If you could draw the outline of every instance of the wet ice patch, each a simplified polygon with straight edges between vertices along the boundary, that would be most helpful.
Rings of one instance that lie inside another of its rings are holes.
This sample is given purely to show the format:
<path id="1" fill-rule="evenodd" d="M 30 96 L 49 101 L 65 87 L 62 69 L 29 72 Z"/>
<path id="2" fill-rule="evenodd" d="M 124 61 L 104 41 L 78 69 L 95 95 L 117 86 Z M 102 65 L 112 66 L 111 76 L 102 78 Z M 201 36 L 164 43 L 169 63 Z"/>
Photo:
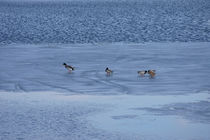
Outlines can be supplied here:
<path id="1" fill-rule="evenodd" d="M 184 103 L 180 103 L 165 105 L 163 107 L 157 108 L 134 108 L 137 110 L 144 110 L 149 112 L 155 115 L 175 115 L 184 117 L 187 120 L 194 121 L 192 122 L 197 122 L 210 123 L 210 102 L 208 101 L 199 101 L 201 102 Z"/>
<path id="2" fill-rule="evenodd" d="M 115 116 L 111 116 L 111 118 L 116 120 L 125 119 L 132 119 L 138 117 L 137 115 L 131 115 L 127 114 L 129 115 L 123 115 Z"/>
<path id="3" fill-rule="evenodd" d="M 177 139 L 186 139 L 184 140 L 201 139 L 208 140 L 210 137 L 209 132 L 210 128 L 209 126 L 210 120 L 209 113 L 209 99 L 210 95 L 208 91 L 205 91 L 194 94 L 182 95 L 169 95 L 149 96 L 145 95 L 137 96 L 123 96 L 115 97 L 111 96 L 106 100 L 102 101 L 102 99 L 97 102 L 105 104 L 110 104 L 112 105 L 109 109 L 89 117 L 88 117 L 91 122 L 93 122 L 94 126 L 98 128 L 103 129 L 107 131 L 114 132 L 129 133 L 141 135 L 149 139 L 148 135 L 156 136 L 159 139 L 165 140 L 170 139 L 174 140 Z"/>

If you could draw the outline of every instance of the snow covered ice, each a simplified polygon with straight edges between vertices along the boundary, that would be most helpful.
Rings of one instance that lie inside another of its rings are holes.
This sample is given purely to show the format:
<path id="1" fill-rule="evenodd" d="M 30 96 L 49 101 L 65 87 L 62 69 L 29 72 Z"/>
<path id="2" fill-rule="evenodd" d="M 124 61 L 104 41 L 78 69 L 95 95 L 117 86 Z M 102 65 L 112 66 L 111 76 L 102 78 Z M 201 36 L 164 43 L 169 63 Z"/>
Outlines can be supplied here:
<path id="1" fill-rule="evenodd" d="M 73 1 L 54 2 L 50 1 L 41 2 L 33 1 L 6 1 L 0 0 L 0 131 L 0 140 L 68 140 L 170 140 L 210 140 L 210 77 L 209 73 L 210 65 L 210 11 L 210 2 L 206 0 L 167 0 L 113 1 L 109 0 Z M 148 74 L 143 77 L 139 76 L 137 71 L 155 69 L 157 75 L 151 79 Z M 62 63 L 66 63 L 76 68 L 70 74 Z M 108 67 L 115 72 L 111 75 L 106 75 L 105 68 Z"/>

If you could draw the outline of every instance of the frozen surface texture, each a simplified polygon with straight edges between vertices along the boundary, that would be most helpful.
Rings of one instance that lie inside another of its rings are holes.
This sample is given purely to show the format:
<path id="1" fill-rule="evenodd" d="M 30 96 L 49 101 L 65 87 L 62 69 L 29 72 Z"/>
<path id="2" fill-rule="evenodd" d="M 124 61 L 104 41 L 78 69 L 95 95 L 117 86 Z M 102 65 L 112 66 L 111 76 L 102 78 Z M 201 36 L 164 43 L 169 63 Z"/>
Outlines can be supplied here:
<path id="1" fill-rule="evenodd" d="M 123 134 L 117 133 L 107 132 L 103 130 L 94 128 L 86 118 L 95 112 L 102 110 L 102 106 L 94 106 L 97 104 L 93 102 L 89 103 L 87 99 L 83 99 L 83 97 L 65 96 L 66 95 L 59 96 L 54 93 L 48 93 L 44 92 L 40 93 L 12 93 L 0 92 L 0 140 L 38 140 L 64 140 L 68 139 L 73 140 L 106 140 L 108 139 L 113 140 L 120 139 L 125 140 L 131 138 L 136 138 L 128 134 Z"/>
<path id="2" fill-rule="evenodd" d="M 36 140 L 44 140 L 48 139 L 57 140 L 64 140 L 68 139 L 79 140 L 151 140 L 202 140 L 209 140 L 210 136 L 210 125 L 209 116 L 210 112 L 209 107 L 210 102 L 209 98 L 210 96 L 209 92 L 200 92 L 196 94 L 186 95 L 178 95 L 174 96 L 168 95 L 167 96 L 163 95 L 113 95 L 106 96 L 102 95 L 73 95 L 51 92 L 30 92 L 24 93 L 4 92 L 0 92 L 0 140 L 21 140 L 25 139 Z"/>
<path id="3" fill-rule="evenodd" d="M 210 92 L 209 94 L 210 80 L 209 72 L 210 64 L 210 50 L 208 41 L 207 43 L 154 43 L 132 44 L 116 43 L 118 44 L 63 44 L 29 45 L 2 45 L 0 48 L 0 64 L 1 68 L 0 75 L 0 139 L 5 140 L 19 140 L 28 139 L 35 140 L 40 139 L 64 140 L 68 139 L 81 140 L 158 140 L 210 140 Z M 137 75 L 137 70 L 147 70 L 149 69 L 155 69 L 157 74 L 155 78 L 150 78 L 147 74 L 143 77 Z M 75 67 L 75 71 L 70 73 L 63 67 L 63 61 Z M 110 68 L 115 72 L 108 77 L 105 72 L 106 67 Z"/>
<path id="4" fill-rule="evenodd" d="M 8 91 L 52 91 L 72 92 L 76 94 L 95 94 L 99 95 L 128 94 L 136 94 L 140 95 L 145 94 L 149 95 L 160 94 L 184 94 L 195 93 L 200 91 L 209 90 L 210 84 L 210 75 L 208 74 L 210 67 L 210 50 L 209 43 L 147 43 L 145 44 L 97 44 L 93 45 L 89 44 L 83 45 L 31 45 L 13 45 L 5 46 L 0 48 L 0 64 L 1 68 L 0 75 L 0 89 Z M 140 70 L 147 70 L 150 69 L 155 69 L 157 74 L 155 78 L 151 78 L 147 75 L 143 77 L 138 76 L 137 71 Z M 69 73 L 62 65 L 64 62 L 75 67 L 75 71 Z M 112 76 L 107 76 L 105 72 L 106 67 L 111 68 L 114 72 Z"/>
<path id="5" fill-rule="evenodd" d="M 210 134 L 210 42 L 210 0 L 205 0 L 88 0 L 69 0 L 65 1 L 51 0 L 0 0 L 0 140 L 210 140 Z M 143 77 L 138 75 L 136 71 L 154 69 L 157 75 L 151 79 L 148 74 Z M 70 73 L 62 66 L 64 62 L 75 67 L 75 71 Z M 106 66 L 114 71 L 112 75 L 106 75 L 105 70 Z"/>
<path id="6" fill-rule="evenodd" d="M 173 42 L 178 41 L 185 42 L 190 41 L 197 42 L 210 41 L 210 0 L 145 0 L 127 1 L 119 0 L 121 1 L 113 0 L 115 1 L 108 0 L 104 1 L 100 0 L 81 1 L 55 2 L 21 2 L 17 0 L 14 2 L 6 2 L 0 1 L 0 44 L 17 43 L 82 43 L 105 42 L 128 42 L 171 41 Z"/>

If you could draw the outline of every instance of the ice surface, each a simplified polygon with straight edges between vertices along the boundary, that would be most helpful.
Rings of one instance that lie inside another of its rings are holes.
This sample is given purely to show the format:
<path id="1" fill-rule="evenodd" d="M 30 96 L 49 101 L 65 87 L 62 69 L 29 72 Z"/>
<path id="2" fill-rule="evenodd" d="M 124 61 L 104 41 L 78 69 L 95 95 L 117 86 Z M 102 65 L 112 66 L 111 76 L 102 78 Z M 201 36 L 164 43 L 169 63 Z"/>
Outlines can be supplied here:
<path id="1" fill-rule="evenodd" d="M 146 43 L 144 44 L 104 44 L 64 45 L 60 44 L 44 45 L 5 45 L 0 48 L 0 63 L 1 67 L 0 76 L 0 89 L 8 91 L 55 91 L 72 92 L 76 94 L 100 94 L 105 95 L 112 94 L 148 94 L 154 95 L 155 94 L 184 94 L 195 93 L 200 91 L 209 90 L 210 84 L 210 75 L 208 74 L 210 67 L 210 52 L 209 43 Z M 137 71 L 140 70 L 147 70 L 150 69 L 155 69 L 157 74 L 153 80 L 147 75 L 143 77 L 138 76 Z M 75 67 L 75 71 L 73 73 L 69 73 L 63 66 L 63 62 L 71 65 Z M 107 77 L 104 70 L 107 67 L 111 68 L 114 72 L 112 76 Z"/>
<path id="2" fill-rule="evenodd" d="M 158 139 L 164 140 L 171 139 L 175 139 L 179 140 L 183 139 L 187 140 L 200 139 L 209 139 L 210 135 L 209 134 L 209 107 L 210 103 L 209 96 L 210 96 L 209 92 L 202 92 L 195 95 L 188 95 L 166 96 L 161 95 L 159 96 L 147 96 L 149 95 L 133 96 L 128 95 L 120 96 L 109 96 L 109 99 L 106 100 L 101 97 L 103 99 L 98 99 L 100 103 L 105 104 L 112 104 L 113 106 L 106 110 L 90 117 L 89 118 L 97 127 L 102 128 L 110 132 L 117 132 L 130 133 L 142 135 L 141 137 L 145 137 L 145 139 L 156 139 L 152 137 L 154 136 Z M 158 110 L 161 114 L 155 114 L 152 112 L 158 112 Z M 168 108 L 164 107 L 160 108 L 162 106 L 171 106 Z M 190 111 L 195 112 L 193 113 L 188 113 Z M 140 105 L 140 108 L 136 107 Z"/>
<path id="3" fill-rule="evenodd" d="M 158 43 L 126 44 L 122 43 L 110 44 L 65 44 L 19 45 L 2 45 L 0 48 L 0 64 L 1 68 L 0 75 L 0 139 L 4 140 L 23 139 L 47 139 L 64 140 L 68 139 L 81 140 L 90 140 L 94 139 L 101 140 L 136 140 L 201 140 L 210 140 L 210 125 L 210 95 L 209 91 L 210 83 L 210 77 L 208 73 L 210 66 L 210 44 L 208 43 Z M 151 78 L 147 75 L 143 77 L 138 76 L 137 70 L 155 69 L 157 74 L 155 78 Z M 75 71 L 70 73 L 63 67 L 63 61 L 75 67 Z M 114 70 L 113 75 L 107 76 L 104 70 L 107 66 Z"/>
<path id="4" fill-rule="evenodd" d="M 209 109 L 204 109 L 210 106 L 209 92 L 201 92 L 196 94 L 184 95 L 151 95 L 111 95 L 107 96 L 101 95 L 70 95 L 53 92 L 29 92 L 25 93 L 9 92 L 0 92 L 0 139 L 4 140 L 23 139 L 29 139 L 34 140 L 38 139 L 43 140 L 49 139 L 56 140 L 64 140 L 68 139 L 81 140 L 134 140 L 184 140 L 209 140 L 210 134 L 209 116 L 204 115 L 203 113 L 210 114 Z M 196 111 L 200 110 L 196 114 L 191 114 L 183 108 L 190 108 Z M 151 109 L 156 110 L 161 110 L 161 115 L 157 115 L 149 112 Z M 163 107 L 170 105 L 170 108 L 166 109 Z M 194 107 L 193 107 L 189 104 L 194 104 Z"/>
<path id="5" fill-rule="evenodd" d="M 0 140 L 68 140 L 192 140 L 210 140 L 210 77 L 209 73 L 210 65 L 210 0 L 205 0 L 96 0 L 66 0 L 61 2 L 57 0 L 47 0 L 40 2 L 40 0 L 0 0 Z M 155 78 L 151 78 L 147 75 L 143 77 L 138 76 L 137 71 L 155 69 L 157 74 Z M 62 66 L 64 62 L 75 67 L 75 71 L 70 73 Z M 107 66 L 114 71 L 113 75 L 107 76 L 104 70 Z"/>

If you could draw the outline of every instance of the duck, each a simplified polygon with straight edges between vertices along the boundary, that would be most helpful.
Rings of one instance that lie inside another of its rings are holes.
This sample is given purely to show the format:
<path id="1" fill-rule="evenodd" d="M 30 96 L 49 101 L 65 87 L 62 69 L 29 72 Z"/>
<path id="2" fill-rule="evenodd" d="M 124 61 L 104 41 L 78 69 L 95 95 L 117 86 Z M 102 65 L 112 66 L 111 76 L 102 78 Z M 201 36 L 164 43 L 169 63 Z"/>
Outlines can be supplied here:
<path id="1" fill-rule="evenodd" d="M 63 63 L 63 64 L 68 71 L 69 69 L 69 72 L 73 71 L 74 69 L 75 68 L 71 66 L 66 64 L 67 63 Z"/>
<path id="2" fill-rule="evenodd" d="M 145 71 L 137 71 L 138 74 L 142 76 L 143 76 L 149 71 L 143 70 Z"/>
<path id="3" fill-rule="evenodd" d="M 148 74 L 149 74 L 151 78 L 155 77 L 156 73 L 155 74 L 156 70 L 148 70 Z"/>
<path id="4" fill-rule="evenodd" d="M 156 72 L 156 70 L 147 70 L 149 71 Z"/>
<path id="5" fill-rule="evenodd" d="M 107 67 L 105 70 L 105 71 L 107 74 L 108 75 L 112 74 L 114 72 Z"/>

